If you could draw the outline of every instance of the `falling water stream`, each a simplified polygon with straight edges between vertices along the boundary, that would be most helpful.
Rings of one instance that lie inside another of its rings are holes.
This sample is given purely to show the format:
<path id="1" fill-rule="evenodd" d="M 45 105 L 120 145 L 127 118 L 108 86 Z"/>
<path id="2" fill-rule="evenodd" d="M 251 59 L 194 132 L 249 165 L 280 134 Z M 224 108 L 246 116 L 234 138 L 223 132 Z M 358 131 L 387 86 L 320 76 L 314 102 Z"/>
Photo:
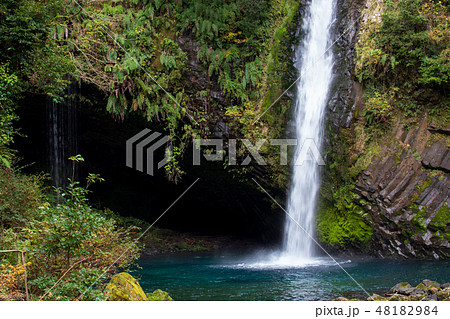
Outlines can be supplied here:
<path id="1" fill-rule="evenodd" d="M 47 131 L 47 165 L 49 168 L 53 185 L 57 187 L 62 187 L 67 186 L 68 180 L 72 175 L 72 166 L 69 157 L 77 154 L 77 108 L 75 95 L 76 91 L 76 84 L 73 82 L 68 85 L 67 92 L 67 96 L 62 103 L 57 103 L 48 97 L 46 104 L 47 119 L 46 121 Z"/>
<path id="2" fill-rule="evenodd" d="M 288 262 L 299 263 L 309 260 L 314 255 L 314 244 L 312 239 L 314 232 L 314 216 L 320 183 L 320 167 L 314 157 L 300 164 L 297 160 L 306 141 L 313 143 L 319 149 L 322 144 L 323 134 L 323 119 L 328 98 L 330 85 L 332 80 L 333 58 L 331 50 L 327 50 L 331 41 L 331 35 L 330 28 L 334 20 L 335 0 L 312 0 L 307 13 L 303 21 L 303 29 L 305 36 L 303 42 L 297 49 L 297 66 L 300 78 L 297 83 L 297 95 L 295 109 L 295 120 L 297 147 L 294 158 L 293 174 L 287 209 L 289 215 L 286 219 L 285 228 L 283 253 L 282 258 Z"/>

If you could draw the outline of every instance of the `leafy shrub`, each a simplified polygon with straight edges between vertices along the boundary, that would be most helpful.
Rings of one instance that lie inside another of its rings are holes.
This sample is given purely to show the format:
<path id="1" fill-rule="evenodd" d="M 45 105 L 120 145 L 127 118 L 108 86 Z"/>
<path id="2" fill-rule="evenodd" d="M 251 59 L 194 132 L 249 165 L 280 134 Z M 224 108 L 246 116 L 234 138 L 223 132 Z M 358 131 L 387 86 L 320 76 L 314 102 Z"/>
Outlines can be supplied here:
<path id="1" fill-rule="evenodd" d="M 51 31 L 56 16 L 64 12 L 66 1 L 62 0 L 45 1 L 35 0 L 3 0 L 0 4 L 0 55 L 0 61 L 7 62 L 9 66 L 29 90 L 34 90 L 51 96 L 55 98 L 60 95 L 68 82 L 62 79 L 67 73 L 73 71 L 73 64 L 68 51 L 57 42 Z"/>
<path id="2" fill-rule="evenodd" d="M 55 297 L 66 299 L 77 298 L 98 279 L 105 278 L 119 267 L 125 267 L 138 257 L 138 248 L 130 236 L 129 230 L 116 228 L 116 220 L 107 217 L 100 211 L 94 209 L 88 205 L 87 199 L 88 189 L 79 186 L 79 182 L 72 182 L 66 190 L 57 189 L 62 202 L 54 206 L 47 204 L 39 208 L 39 213 L 24 231 L 25 235 L 29 239 L 25 245 L 30 256 L 34 261 L 29 270 L 35 280 L 29 282 L 41 294 L 56 283 L 60 277 L 69 272 L 59 284 L 59 290 L 64 291 L 63 295 L 53 292 Z M 87 298 L 99 298 L 99 293 L 94 290 L 84 297 Z M 87 179 L 92 181 L 92 174 Z M 46 297 L 52 299 L 48 294 Z"/>
<path id="3" fill-rule="evenodd" d="M 43 176 L 29 176 L 23 175 L 16 171 L 0 166 L 0 243 L 3 243 L 4 233 L 7 229 L 11 229 L 15 231 L 20 228 L 25 226 L 29 221 L 35 218 L 36 214 L 36 208 L 44 199 L 44 194 L 42 188 L 44 180 Z"/>
<path id="4" fill-rule="evenodd" d="M 21 90 L 18 83 L 19 81 L 17 76 L 10 71 L 8 64 L 0 63 L 0 140 L 0 165 L 4 165 L 10 168 L 10 153 L 6 147 L 8 145 L 12 142 L 15 132 L 13 125 L 13 121 L 17 119 L 15 112 L 17 100 L 18 100 L 17 96 Z"/>
<path id="5" fill-rule="evenodd" d="M 428 57 L 423 60 L 423 62 L 419 68 L 420 78 L 418 79 L 418 83 L 421 84 L 434 87 L 447 87 L 450 82 L 450 49 L 447 49 L 441 52 L 440 56 L 436 57 Z"/>
<path id="6" fill-rule="evenodd" d="M 87 199 L 89 185 L 102 180 L 97 174 L 88 174 L 86 187 L 81 187 L 79 182 L 72 181 L 67 189 L 57 189 L 59 202 L 54 204 L 46 203 L 42 188 L 42 177 L 28 177 L 8 168 L 0 167 L 0 246 L 5 249 L 19 249 L 25 251 L 27 259 L 31 264 L 27 267 L 30 288 L 34 299 L 43 297 L 50 300 L 73 300 L 84 294 L 84 299 L 93 300 L 102 299 L 101 287 L 103 280 L 108 278 L 115 270 L 129 266 L 139 255 L 139 249 L 132 237 L 131 227 L 125 228 L 117 226 L 116 220 L 121 218 L 108 212 L 104 213 L 91 207 Z M 74 163 L 83 161 L 81 156 L 70 157 Z M 5 262 L 8 257 L 0 256 Z"/>
<path id="7" fill-rule="evenodd" d="M 22 292 L 24 288 L 23 286 L 24 280 L 25 267 L 29 266 L 32 263 L 28 263 L 25 265 L 21 264 L 15 266 L 8 263 L 4 263 L 0 265 L 0 300 L 13 300 L 17 298 L 22 299 L 23 296 Z"/>
<path id="8" fill-rule="evenodd" d="M 391 107 L 389 103 L 386 95 L 379 92 L 375 90 L 374 96 L 366 100 L 363 115 L 366 121 L 369 125 L 380 123 L 386 123 L 390 121 L 391 115 Z"/>
<path id="9" fill-rule="evenodd" d="M 448 44 L 450 40 L 450 30 L 448 26 L 448 7 L 439 1 L 411 0 L 403 0 L 397 1 L 390 0 L 385 1 L 381 24 L 375 23 L 368 27 L 366 37 L 358 46 L 358 74 L 362 82 L 386 85 L 402 85 L 413 84 L 413 90 L 423 87 L 432 88 L 441 91 L 449 88 L 449 63 Z"/>

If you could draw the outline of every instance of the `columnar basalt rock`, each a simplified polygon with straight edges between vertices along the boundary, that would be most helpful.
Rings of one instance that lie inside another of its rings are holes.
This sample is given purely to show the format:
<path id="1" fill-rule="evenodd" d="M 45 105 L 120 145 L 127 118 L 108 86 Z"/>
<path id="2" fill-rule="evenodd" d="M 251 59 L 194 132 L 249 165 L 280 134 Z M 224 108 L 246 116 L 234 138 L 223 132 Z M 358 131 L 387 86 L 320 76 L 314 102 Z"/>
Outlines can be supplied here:
<path id="1" fill-rule="evenodd" d="M 373 229 L 374 233 L 367 252 L 383 257 L 394 256 L 404 258 L 447 258 L 450 254 L 450 174 L 450 152 L 448 138 L 450 131 L 448 125 L 437 125 L 426 114 L 418 115 L 417 124 L 410 127 L 405 126 L 406 114 L 397 114 L 385 136 L 380 139 L 379 148 L 371 159 L 371 164 L 360 172 L 355 178 L 353 193 L 357 195 L 355 204 L 361 207 L 366 216 L 365 220 Z M 325 146 L 332 154 L 347 153 L 347 157 L 359 158 L 365 154 L 366 150 L 353 146 L 348 136 L 342 137 L 341 132 L 346 130 L 353 135 L 364 110 L 364 88 L 355 76 L 356 56 L 355 45 L 364 38 L 367 24 L 381 23 L 383 8 L 382 1 L 363 0 L 359 1 L 343 0 L 338 2 L 341 14 L 337 19 L 339 34 L 336 34 L 336 76 L 328 109 L 327 141 Z M 342 139 L 350 145 L 341 144 Z M 342 151 L 342 147 L 351 151 Z M 330 190 L 323 189 L 324 194 Z"/>
<path id="2" fill-rule="evenodd" d="M 449 196 L 450 178 L 447 171 L 449 148 L 440 140 L 428 145 L 433 133 L 428 130 L 428 121 L 425 117 L 417 129 L 405 130 L 401 124 L 396 125 L 393 134 L 393 143 L 382 150 L 373 160 L 371 165 L 359 175 L 355 191 L 368 203 L 366 208 L 371 214 L 375 231 L 374 246 L 377 254 L 381 256 L 392 255 L 407 257 L 422 257 L 445 258 L 450 255 L 450 248 L 448 235 L 450 231 L 449 218 L 450 201 Z"/>

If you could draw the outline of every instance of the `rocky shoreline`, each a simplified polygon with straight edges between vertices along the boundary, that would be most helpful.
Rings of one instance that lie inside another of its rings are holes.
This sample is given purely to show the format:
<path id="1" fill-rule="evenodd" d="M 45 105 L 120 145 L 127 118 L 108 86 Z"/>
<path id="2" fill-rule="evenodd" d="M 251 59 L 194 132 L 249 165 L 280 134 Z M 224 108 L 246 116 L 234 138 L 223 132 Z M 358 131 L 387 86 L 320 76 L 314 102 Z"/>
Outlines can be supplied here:
<path id="1" fill-rule="evenodd" d="M 407 282 L 402 282 L 397 284 L 393 287 L 383 296 L 375 294 L 365 299 L 368 301 L 450 301 L 450 283 L 445 283 L 441 284 L 430 280 L 423 280 L 421 283 L 414 287 Z M 342 297 L 337 298 L 332 301 L 360 301 L 360 299 L 349 299 Z"/>
<path id="2" fill-rule="evenodd" d="M 142 256 L 153 256 L 170 254 L 199 252 L 206 253 L 222 250 L 250 249 L 258 246 L 258 242 L 253 240 L 237 238 L 230 236 L 212 236 L 200 235 L 183 232 L 179 232 L 166 229 L 161 229 L 155 227 L 140 239 L 142 246 Z"/>

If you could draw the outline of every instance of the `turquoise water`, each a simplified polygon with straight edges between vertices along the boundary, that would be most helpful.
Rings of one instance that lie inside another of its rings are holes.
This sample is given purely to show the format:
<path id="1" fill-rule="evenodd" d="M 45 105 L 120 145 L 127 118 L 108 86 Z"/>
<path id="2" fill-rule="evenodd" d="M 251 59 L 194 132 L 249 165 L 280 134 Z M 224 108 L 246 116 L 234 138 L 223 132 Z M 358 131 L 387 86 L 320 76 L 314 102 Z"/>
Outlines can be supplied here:
<path id="1" fill-rule="evenodd" d="M 295 267 L 263 262 L 264 258 L 260 256 L 246 257 L 233 257 L 222 255 L 191 254 L 187 255 L 174 255 L 142 258 L 139 262 L 141 268 L 133 274 L 138 277 L 145 292 L 149 293 L 158 288 L 168 292 L 176 300 L 194 301 L 199 300 L 236 300 L 329 300 L 338 296 L 367 298 L 365 294 L 345 273 L 340 267 L 329 258 L 316 258 L 313 263 Z M 343 268 L 360 283 L 363 288 L 371 294 L 387 292 L 392 286 L 401 281 L 407 281 L 414 285 L 419 284 L 424 278 L 444 283 L 450 281 L 450 261 L 397 261 L 366 258 L 338 259 Z"/>

